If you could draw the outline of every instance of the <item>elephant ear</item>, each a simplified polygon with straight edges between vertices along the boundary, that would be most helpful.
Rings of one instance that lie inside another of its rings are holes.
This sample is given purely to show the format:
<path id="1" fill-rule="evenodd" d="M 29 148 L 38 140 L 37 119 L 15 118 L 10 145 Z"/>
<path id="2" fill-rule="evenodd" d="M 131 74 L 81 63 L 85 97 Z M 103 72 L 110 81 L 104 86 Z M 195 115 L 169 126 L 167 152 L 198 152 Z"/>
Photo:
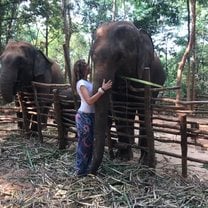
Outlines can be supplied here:
<path id="1" fill-rule="evenodd" d="M 51 70 L 52 62 L 44 55 L 42 51 L 38 50 L 37 49 L 35 58 L 34 63 L 34 69 L 33 74 L 35 78 L 35 81 L 45 82 L 46 77 L 49 83 L 52 82 L 48 79 L 51 79 L 51 72 L 52 74 Z"/>

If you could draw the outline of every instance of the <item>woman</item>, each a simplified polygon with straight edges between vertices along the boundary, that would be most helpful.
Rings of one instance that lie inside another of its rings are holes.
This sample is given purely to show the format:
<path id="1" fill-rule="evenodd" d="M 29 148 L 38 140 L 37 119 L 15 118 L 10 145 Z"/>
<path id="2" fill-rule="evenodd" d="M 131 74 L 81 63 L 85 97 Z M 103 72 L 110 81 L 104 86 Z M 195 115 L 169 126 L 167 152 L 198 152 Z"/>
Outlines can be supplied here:
<path id="1" fill-rule="evenodd" d="M 77 132 L 78 139 L 78 143 L 76 153 L 76 172 L 78 176 L 84 176 L 88 174 L 88 170 L 92 159 L 93 149 L 94 133 L 93 135 L 94 121 L 94 104 L 106 91 L 112 87 L 112 81 L 110 80 L 105 83 L 104 79 L 102 85 L 98 90 L 93 96 L 93 87 L 92 83 L 87 80 L 87 78 L 90 72 L 90 67 L 86 63 L 84 59 L 79 59 L 74 65 L 74 69 L 76 85 L 76 89 L 79 96 L 81 100 L 81 104 L 75 117 Z"/>

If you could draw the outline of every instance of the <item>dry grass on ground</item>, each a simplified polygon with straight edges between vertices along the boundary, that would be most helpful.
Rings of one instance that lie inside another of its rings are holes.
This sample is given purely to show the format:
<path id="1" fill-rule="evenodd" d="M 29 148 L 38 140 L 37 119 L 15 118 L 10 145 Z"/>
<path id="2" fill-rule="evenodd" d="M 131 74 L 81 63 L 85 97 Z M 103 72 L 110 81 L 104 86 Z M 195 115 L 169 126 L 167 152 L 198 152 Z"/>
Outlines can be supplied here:
<path id="1" fill-rule="evenodd" d="M 64 151 L 58 150 L 54 142 L 48 141 L 41 145 L 34 137 L 27 141 L 19 135 L 12 134 L 0 140 L 0 207 L 5 208 L 52 208 L 95 207 L 99 208 L 138 207 L 181 207 L 208 207 L 208 182 L 203 180 L 193 172 L 189 172 L 189 178 L 183 179 L 180 175 L 181 169 L 179 165 L 176 166 L 160 163 L 156 171 L 140 166 L 137 161 L 132 161 L 128 163 L 122 163 L 118 161 L 110 161 L 106 153 L 101 169 L 100 168 L 98 176 L 88 176 L 83 178 L 79 178 L 73 175 L 74 172 L 75 144 L 72 144 L 70 148 Z"/>

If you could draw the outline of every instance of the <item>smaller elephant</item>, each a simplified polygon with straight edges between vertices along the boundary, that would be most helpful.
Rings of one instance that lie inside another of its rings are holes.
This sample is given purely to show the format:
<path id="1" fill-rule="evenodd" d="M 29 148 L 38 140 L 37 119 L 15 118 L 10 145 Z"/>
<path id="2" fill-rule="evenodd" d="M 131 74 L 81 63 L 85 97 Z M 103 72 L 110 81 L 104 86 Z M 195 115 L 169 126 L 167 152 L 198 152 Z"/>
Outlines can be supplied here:
<path id="1" fill-rule="evenodd" d="M 33 92 L 32 87 L 32 81 L 40 82 L 45 83 L 52 84 L 50 83 L 63 84 L 64 82 L 64 77 L 60 68 L 58 64 L 47 57 L 39 50 L 31 44 L 23 41 L 15 42 L 17 41 L 10 41 L 6 46 L 3 52 L 0 57 L 0 87 L 2 96 L 5 102 L 8 103 L 12 102 L 17 92 L 24 91 L 29 93 Z M 31 129 L 33 131 L 37 131 L 37 117 L 35 114 L 32 118 Z M 47 94 L 51 92 L 49 88 L 39 88 L 37 93 L 43 93 Z M 43 114 L 47 115 L 49 108 L 41 108 Z M 47 116 L 42 116 L 41 119 L 42 123 L 47 121 Z M 50 106 L 51 103 L 42 102 L 42 105 Z"/>

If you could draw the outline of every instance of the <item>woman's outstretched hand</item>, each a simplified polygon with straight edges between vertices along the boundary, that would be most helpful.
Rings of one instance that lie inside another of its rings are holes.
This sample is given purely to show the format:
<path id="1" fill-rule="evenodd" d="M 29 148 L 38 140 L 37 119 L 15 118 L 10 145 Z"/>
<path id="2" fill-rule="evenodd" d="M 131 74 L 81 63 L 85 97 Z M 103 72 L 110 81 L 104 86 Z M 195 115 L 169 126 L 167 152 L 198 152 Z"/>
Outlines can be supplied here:
<path id="1" fill-rule="evenodd" d="M 102 88 L 105 92 L 106 91 L 112 87 L 112 82 L 113 81 L 109 80 L 105 83 L 105 79 L 103 79 Z"/>

